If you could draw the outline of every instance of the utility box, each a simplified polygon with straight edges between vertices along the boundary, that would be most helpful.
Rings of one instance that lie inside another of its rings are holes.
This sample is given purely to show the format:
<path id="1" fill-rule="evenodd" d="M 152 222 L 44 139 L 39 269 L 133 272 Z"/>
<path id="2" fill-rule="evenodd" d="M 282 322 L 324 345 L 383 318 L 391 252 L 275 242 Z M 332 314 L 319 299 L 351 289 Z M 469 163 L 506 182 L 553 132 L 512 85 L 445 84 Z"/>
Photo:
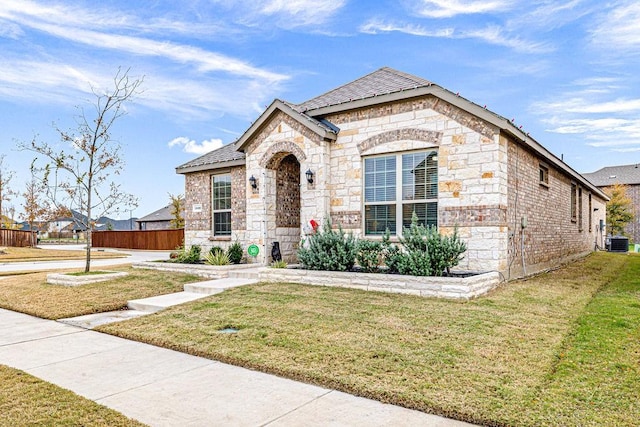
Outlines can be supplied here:
<path id="1" fill-rule="evenodd" d="M 628 252 L 629 248 L 629 238 L 622 236 L 612 236 L 608 239 L 609 241 L 608 250 L 612 252 Z"/>

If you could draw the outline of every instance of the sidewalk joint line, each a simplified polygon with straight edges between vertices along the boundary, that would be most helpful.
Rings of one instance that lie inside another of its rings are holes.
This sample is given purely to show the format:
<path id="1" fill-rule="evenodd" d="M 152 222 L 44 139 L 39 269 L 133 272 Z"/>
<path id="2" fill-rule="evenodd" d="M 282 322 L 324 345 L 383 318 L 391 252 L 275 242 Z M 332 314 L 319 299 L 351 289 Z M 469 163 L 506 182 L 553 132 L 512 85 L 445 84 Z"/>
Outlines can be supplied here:
<path id="1" fill-rule="evenodd" d="M 328 390 L 328 391 L 298 406 L 283 414 L 282 414 L 275 418 L 266 422 L 266 423 L 259 425 L 262 427 L 264 427 L 274 423 L 275 422 L 304 407 L 322 398 L 335 391 L 336 390 Z"/>

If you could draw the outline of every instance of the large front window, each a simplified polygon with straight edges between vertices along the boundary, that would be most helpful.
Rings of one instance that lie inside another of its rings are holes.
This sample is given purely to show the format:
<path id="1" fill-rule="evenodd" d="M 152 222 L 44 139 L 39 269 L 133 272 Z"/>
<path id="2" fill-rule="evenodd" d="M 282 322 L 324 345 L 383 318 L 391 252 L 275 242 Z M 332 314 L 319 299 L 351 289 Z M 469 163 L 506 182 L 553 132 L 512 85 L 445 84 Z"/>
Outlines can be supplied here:
<path id="1" fill-rule="evenodd" d="M 416 214 L 420 224 L 437 226 L 437 151 L 432 151 L 365 158 L 364 163 L 365 235 L 382 235 L 388 229 L 391 234 L 400 234 L 403 227 L 407 227 L 411 224 L 412 214 Z"/>
<path id="2" fill-rule="evenodd" d="M 231 236 L 231 178 L 229 174 L 225 174 L 223 175 L 212 175 L 212 201 L 213 223 L 213 232 L 214 236 Z"/>

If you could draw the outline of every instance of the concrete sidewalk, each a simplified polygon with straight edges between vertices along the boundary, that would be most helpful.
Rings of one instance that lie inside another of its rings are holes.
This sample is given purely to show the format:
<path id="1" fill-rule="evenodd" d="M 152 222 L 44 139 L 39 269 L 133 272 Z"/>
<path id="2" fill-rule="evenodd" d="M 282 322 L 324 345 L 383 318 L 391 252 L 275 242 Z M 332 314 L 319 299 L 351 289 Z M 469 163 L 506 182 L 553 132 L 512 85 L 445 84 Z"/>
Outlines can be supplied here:
<path id="1" fill-rule="evenodd" d="M 107 335 L 60 323 L 0 309 L 0 364 L 17 368 L 116 410 L 151 426 L 326 426 L 470 426 L 463 423 L 343 393 L 225 364 L 218 362 Z"/>

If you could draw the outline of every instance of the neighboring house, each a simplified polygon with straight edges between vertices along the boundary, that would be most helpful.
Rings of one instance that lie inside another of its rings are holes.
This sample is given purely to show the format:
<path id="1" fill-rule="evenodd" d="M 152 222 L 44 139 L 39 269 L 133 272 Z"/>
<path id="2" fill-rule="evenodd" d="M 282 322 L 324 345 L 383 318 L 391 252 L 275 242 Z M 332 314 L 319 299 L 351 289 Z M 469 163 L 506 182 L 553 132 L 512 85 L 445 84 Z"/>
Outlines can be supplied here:
<path id="1" fill-rule="evenodd" d="M 99 231 L 105 231 L 109 230 L 116 231 L 122 231 L 133 230 L 137 218 L 133 218 L 118 220 L 103 216 L 96 220 L 94 230 Z"/>
<path id="2" fill-rule="evenodd" d="M 498 270 L 510 278 L 537 271 L 592 251 L 597 234 L 592 225 L 605 217 L 605 194 L 505 118 L 424 79 L 388 68 L 383 68 L 298 105 L 276 99 L 234 144 L 230 144 L 177 167 L 176 172 L 185 175 L 186 245 L 223 246 L 236 240 L 261 247 L 255 262 L 268 264 L 272 243 L 278 241 L 285 260 L 292 262 L 301 238 L 312 231 L 311 220 L 322 224 L 328 214 L 333 224 L 362 237 L 379 240 L 387 228 L 395 238 L 409 224 L 414 211 L 421 222 L 437 226 L 442 233 L 451 233 L 456 226 L 468 249 L 459 268 L 480 271 Z"/>
<path id="3" fill-rule="evenodd" d="M 632 201 L 633 206 L 634 220 L 625 227 L 625 234 L 634 242 L 640 242 L 640 168 L 638 164 L 631 165 L 611 166 L 603 168 L 592 173 L 584 173 L 583 176 L 596 186 L 602 189 L 618 184 L 624 184 L 627 188 L 626 193 Z"/>
<path id="4" fill-rule="evenodd" d="M 136 220 L 138 230 L 152 230 L 169 229 L 173 228 L 171 224 L 171 221 L 174 217 L 171 212 L 171 205 L 168 205 L 151 213 Z M 184 210 L 182 214 L 184 218 Z"/>

